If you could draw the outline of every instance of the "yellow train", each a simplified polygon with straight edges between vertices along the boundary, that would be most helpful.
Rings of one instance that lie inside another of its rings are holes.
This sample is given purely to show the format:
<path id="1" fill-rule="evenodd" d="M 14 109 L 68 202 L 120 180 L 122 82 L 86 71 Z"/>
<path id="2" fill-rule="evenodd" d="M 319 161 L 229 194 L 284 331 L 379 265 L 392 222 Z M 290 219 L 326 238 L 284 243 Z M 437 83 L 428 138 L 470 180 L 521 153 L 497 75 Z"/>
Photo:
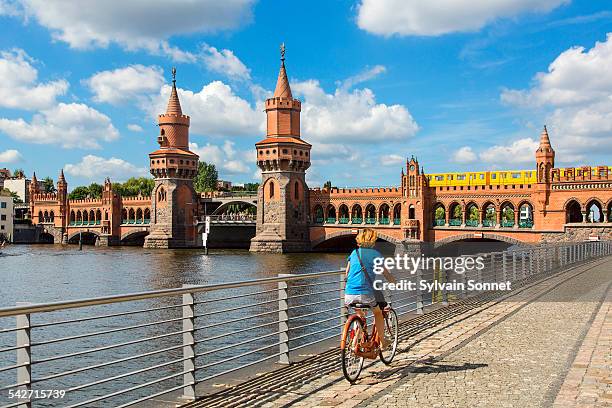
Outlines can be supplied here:
<path id="1" fill-rule="evenodd" d="M 537 182 L 536 170 L 505 170 L 503 171 L 464 172 L 448 173 L 437 173 L 427 174 L 430 187 L 447 186 L 474 186 L 497 185 L 524 185 L 533 184 Z"/>

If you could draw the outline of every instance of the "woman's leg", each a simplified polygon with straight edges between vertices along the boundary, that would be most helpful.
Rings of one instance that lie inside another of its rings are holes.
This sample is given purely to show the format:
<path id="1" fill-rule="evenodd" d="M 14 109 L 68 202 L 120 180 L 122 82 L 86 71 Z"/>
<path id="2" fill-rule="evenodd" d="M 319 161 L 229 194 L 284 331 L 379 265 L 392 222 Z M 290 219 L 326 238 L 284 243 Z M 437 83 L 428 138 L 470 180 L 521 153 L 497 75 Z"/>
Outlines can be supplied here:
<path id="1" fill-rule="evenodd" d="M 373 309 L 375 320 L 375 325 L 378 337 L 379 343 L 384 350 L 388 345 L 384 335 L 384 319 L 382 311 L 379 306 L 375 306 Z"/>

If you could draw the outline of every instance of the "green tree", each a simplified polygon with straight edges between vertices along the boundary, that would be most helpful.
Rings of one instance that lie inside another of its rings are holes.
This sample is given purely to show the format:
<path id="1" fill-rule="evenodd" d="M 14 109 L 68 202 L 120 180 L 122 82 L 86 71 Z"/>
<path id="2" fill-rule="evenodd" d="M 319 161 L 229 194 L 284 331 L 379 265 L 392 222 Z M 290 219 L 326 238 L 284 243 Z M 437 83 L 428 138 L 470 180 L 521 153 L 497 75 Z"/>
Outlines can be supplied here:
<path id="1" fill-rule="evenodd" d="M 468 213 L 468 220 L 473 221 L 479 221 L 479 212 L 477 207 L 475 206 L 471 206 Z"/>
<path id="2" fill-rule="evenodd" d="M 440 207 L 437 207 L 435 211 L 435 215 L 434 216 L 436 220 L 445 220 L 445 212 L 444 208 Z"/>
<path id="3" fill-rule="evenodd" d="M 47 176 L 43 179 L 42 184 L 43 182 L 43 192 L 46 193 L 54 193 L 57 191 L 56 190 L 53 179 Z"/>
<path id="4" fill-rule="evenodd" d="M 137 178 L 133 177 L 122 183 L 113 183 L 113 190 L 122 196 L 126 197 L 129 196 L 138 196 L 139 194 L 143 196 L 150 196 L 153 190 L 155 183 L 153 179 L 144 177 Z"/>
<path id="5" fill-rule="evenodd" d="M 102 191 L 103 187 L 99 184 L 95 183 L 91 183 L 88 188 L 89 194 L 89 198 L 93 198 L 98 199 L 102 197 Z"/>
<path id="6" fill-rule="evenodd" d="M 209 164 L 205 162 L 200 162 L 199 164 L 197 173 L 194 179 L 194 187 L 197 192 L 210 191 L 215 191 L 218 179 L 218 173 L 214 164 Z"/>
<path id="7" fill-rule="evenodd" d="M 248 191 L 257 191 L 259 186 L 259 183 L 245 183 L 245 190 Z"/>
<path id="8" fill-rule="evenodd" d="M 23 170 L 24 169 L 18 168 L 16 169 L 15 169 L 13 173 L 13 177 L 18 178 L 23 178 L 25 174 Z"/>
<path id="9" fill-rule="evenodd" d="M 16 192 L 14 192 L 6 188 L 0 188 L 0 192 L 7 193 L 13 198 L 13 202 L 16 204 L 23 203 L 23 202 Z"/>
<path id="10" fill-rule="evenodd" d="M 328 180 L 324 183 L 323 188 L 329 190 L 332 188 L 332 182 Z"/>
<path id="11" fill-rule="evenodd" d="M 506 207 L 503 212 L 502 215 L 503 220 L 509 222 L 514 222 L 514 211 L 512 208 L 508 207 Z"/>
<path id="12" fill-rule="evenodd" d="M 71 200 L 80 200 L 85 199 L 89 197 L 89 188 L 85 186 L 78 186 L 71 191 L 67 197 Z"/>
<path id="13" fill-rule="evenodd" d="M 453 212 L 452 217 L 454 219 L 461 219 L 462 217 L 462 211 L 461 206 L 457 205 L 453 208 Z"/>

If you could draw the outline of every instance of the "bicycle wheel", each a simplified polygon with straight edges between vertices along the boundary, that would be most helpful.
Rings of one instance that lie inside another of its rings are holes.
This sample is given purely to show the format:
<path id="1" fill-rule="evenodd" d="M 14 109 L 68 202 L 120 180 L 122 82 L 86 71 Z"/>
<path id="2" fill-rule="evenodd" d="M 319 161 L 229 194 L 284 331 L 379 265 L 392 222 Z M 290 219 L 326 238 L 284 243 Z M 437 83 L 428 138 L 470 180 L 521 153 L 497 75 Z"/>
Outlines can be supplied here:
<path id="1" fill-rule="evenodd" d="M 356 317 L 348 320 L 345 327 L 346 334 L 344 346 L 342 349 L 342 368 L 345 378 L 352 384 L 357 380 L 362 370 L 364 362 L 364 358 L 356 355 L 355 352 L 357 345 L 364 341 L 365 331 L 363 323 L 359 318 Z"/>
<path id="2" fill-rule="evenodd" d="M 384 335 L 386 339 L 390 341 L 390 343 L 386 349 L 380 349 L 379 356 L 382 362 L 387 365 L 391 364 L 397 350 L 398 340 L 398 321 L 396 313 L 391 307 L 386 313 L 385 320 L 385 331 Z"/>

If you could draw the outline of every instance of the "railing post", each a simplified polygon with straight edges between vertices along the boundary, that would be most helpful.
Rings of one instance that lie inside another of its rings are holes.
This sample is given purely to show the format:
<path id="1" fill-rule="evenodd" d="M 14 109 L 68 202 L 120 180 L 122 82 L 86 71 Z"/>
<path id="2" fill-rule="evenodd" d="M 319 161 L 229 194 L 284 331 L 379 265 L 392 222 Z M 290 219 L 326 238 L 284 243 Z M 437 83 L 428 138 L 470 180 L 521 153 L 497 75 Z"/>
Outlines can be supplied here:
<path id="1" fill-rule="evenodd" d="M 526 251 L 523 251 L 521 255 L 521 266 L 523 278 L 525 278 L 527 277 L 526 260 Z"/>
<path id="2" fill-rule="evenodd" d="M 195 389 L 195 337 L 194 333 L 195 323 L 195 312 L 194 297 L 193 293 L 187 293 L 182 296 L 182 308 L 183 348 L 184 365 L 183 386 L 183 398 L 189 400 L 194 400 L 196 396 Z M 184 288 L 194 285 L 183 285 Z"/>
<path id="3" fill-rule="evenodd" d="M 502 252 L 502 281 L 506 282 L 507 280 L 507 268 L 506 255 L 506 251 Z"/>
<path id="4" fill-rule="evenodd" d="M 516 281 L 517 279 L 517 261 L 516 252 L 514 251 L 512 251 L 512 267 L 513 281 Z"/>
<path id="5" fill-rule="evenodd" d="M 288 286 L 287 281 L 280 281 L 278 284 L 278 307 L 279 313 L 278 317 L 279 325 L 279 352 L 280 354 L 278 363 L 283 364 L 290 364 L 289 347 L 289 332 L 288 301 Z M 279 274 L 279 277 L 286 277 L 292 275 L 286 274 Z"/>
<path id="6" fill-rule="evenodd" d="M 345 295 L 346 277 L 345 273 L 341 273 L 339 282 L 340 286 L 339 290 L 340 298 L 340 335 L 342 335 L 343 327 L 346 321 L 348 312 L 348 308 L 346 307 L 344 299 Z"/>
<path id="7" fill-rule="evenodd" d="M 418 314 L 422 314 L 424 313 L 423 308 L 423 296 L 422 291 L 420 288 L 420 283 L 422 279 L 423 274 L 421 268 L 417 268 L 416 273 L 416 313 Z"/>
<path id="8" fill-rule="evenodd" d="M 17 365 L 24 365 L 17 368 L 17 384 L 24 384 L 18 388 L 21 390 L 25 390 L 27 392 L 31 390 L 31 329 L 30 314 L 22 314 L 16 316 L 17 331 L 16 332 L 16 344 L 18 348 L 17 351 Z M 32 403 L 29 398 L 19 405 L 19 408 L 32 408 Z M 25 306 L 30 305 L 30 303 L 24 302 L 17 302 L 16 306 Z"/>
<path id="9" fill-rule="evenodd" d="M 442 305 L 446 305 L 445 306 L 449 304 L 448 299 L 448 291 L 446 287 L 448 276 L 447 272 L 445 268 L 441 268 L 440 275 L 443 285 L 444 285 L 442 291 Z"/>

